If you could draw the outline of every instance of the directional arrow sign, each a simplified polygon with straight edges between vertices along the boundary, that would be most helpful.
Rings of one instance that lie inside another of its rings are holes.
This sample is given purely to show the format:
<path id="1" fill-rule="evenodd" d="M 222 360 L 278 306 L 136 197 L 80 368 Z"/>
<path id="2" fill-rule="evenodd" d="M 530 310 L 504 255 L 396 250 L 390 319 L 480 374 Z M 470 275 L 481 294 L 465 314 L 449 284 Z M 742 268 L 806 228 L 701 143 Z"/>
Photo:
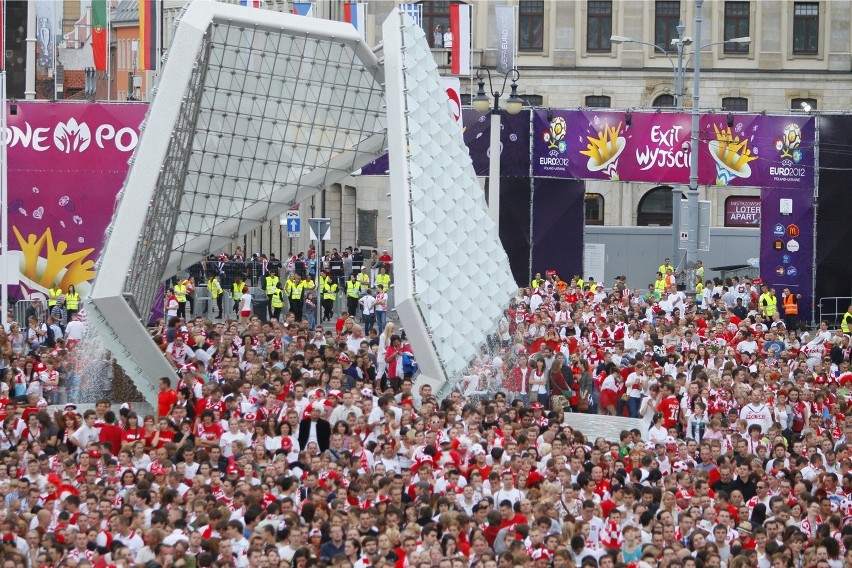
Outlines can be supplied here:
<path id="1" fill-rule="evenodd" d="M 310 236 L 311 240 L 331 240 L 331 218 L 309 218 Z M 317 235 L 321 236 L 318 239 Z"/>
<path id="2" fill-rule="evenodd" d="M 288 210 L 287 213 L 286 223 L 288 235 L 288 237 L 299 237 L 301 228 L 301 221 L 299 217 L 299 210 Z"/>

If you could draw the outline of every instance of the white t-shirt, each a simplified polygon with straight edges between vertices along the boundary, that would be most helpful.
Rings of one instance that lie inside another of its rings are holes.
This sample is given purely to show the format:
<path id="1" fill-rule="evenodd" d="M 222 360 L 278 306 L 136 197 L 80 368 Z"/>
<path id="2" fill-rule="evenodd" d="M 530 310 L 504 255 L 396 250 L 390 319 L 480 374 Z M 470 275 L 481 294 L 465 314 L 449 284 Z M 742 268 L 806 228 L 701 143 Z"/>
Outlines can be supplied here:
<path id="1" fill-rule="evenodd" d="M 240 311 L 242 312 L 251 311 L 252 301 L 252 296 L 249 292 L 245 292 L 241 297 L 240 302 Z"/>

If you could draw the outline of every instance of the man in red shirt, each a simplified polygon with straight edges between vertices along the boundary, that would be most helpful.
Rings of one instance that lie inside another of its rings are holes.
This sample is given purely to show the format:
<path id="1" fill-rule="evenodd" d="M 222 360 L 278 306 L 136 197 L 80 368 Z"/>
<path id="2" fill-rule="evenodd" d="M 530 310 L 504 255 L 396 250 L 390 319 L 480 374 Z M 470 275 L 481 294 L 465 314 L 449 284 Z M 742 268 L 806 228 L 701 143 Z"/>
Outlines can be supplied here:
<path id="1" fill-rule="evenodd" d="M 167 377 L 162 377 L 159 384 L 160 388 L 160 392 L 158 394 L 158 416 L 163 417 L 169 415 L 173 406 L 177 401 L 177 394 L 171 387 L 171 380 Z"/>
<path id="2" fill-rule="evenodd" d="M 392 258 L 387 249 L 384 249 L 378 259 L 382 266 L 385 270 L 387 274 L 392 274 Z"/>
<path id="3" fill-rule="evenodd" d="M 674 394 L 674 385 L 671 383 L 667 383 L 662 386 L 665 395 L 658 407 L 658 411 L 663 414 L 663 424 L 666 429 L 676 426 L 678 421 L 680 405 L 678 400 Z"/>

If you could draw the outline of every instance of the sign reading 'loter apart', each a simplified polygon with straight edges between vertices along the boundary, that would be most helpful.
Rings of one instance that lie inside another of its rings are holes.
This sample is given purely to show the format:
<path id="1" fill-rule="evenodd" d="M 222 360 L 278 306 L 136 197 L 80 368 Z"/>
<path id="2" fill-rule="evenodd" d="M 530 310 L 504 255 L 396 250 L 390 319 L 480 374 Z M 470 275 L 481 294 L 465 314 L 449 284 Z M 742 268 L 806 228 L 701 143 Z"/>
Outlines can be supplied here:
<path id="1" fill-rule="evenodd" d="M 761 205 L 759 197 L 730 197 L 725 202 L 725 221 L 724 223 L 726 227 L 759 227 L 761 218 Z"/>

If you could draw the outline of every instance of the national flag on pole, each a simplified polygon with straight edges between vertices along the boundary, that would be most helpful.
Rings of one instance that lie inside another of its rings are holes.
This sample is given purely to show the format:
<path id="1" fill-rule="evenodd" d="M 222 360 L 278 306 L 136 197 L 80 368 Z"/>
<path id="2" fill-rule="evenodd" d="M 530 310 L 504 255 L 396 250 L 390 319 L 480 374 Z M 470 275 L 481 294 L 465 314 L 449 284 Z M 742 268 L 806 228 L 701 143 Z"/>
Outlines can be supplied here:
<path id="1" fill-rule="evenodd" d="M 97 71 L 107 71 L 107 49 L 108 41 L 107 18 L 107 7 L 106 0 L 92 0 L 91 9 L 91 36 L 94 66 Z"/>
<path id="2" fill-rule="evenodd" d="M 362 39 L 366 39 L 365 35 L 366 31 L 367 5 L 366 3 L 344 3 L 344 13 L 345 21 L 352 24 L 354 28 L 358 31 Z"/>
<path id="3" fill-rule="evenodd" d="M 314 17 L 314 9 L 315 3 L 311 2 L 294 2 L 293 7 L 293 13 L 299 15 L 303 16 Z"/>
<path id="4" fill-rule="evenodd" d="M 263 0 L 240 0 L 240 4 L 243 6 L 255 8 L 261 8 L 263 3 Z"/>
<path id="5" fill-rule="evenodd" d="M 156 70 L 157 60 L 157 39 L 158 35 L 157 31 L 159 23 L 157 9 L 158 0 L 138 0 L 139 22 L 139 42 L 138 63 L 140 69 L 152 70 Z"/>
<path id="6" fill-rule="evenodd" d="M 421 17 L 422 19 L 421 5 L 418 3 L 404 3 L 399 5 L 399 9 L 404 13 L 410 16 L 418 26 L 421 26 Z"/>
<path id="7" fill-rule="evenodd" d="M 450 7 L 450 25 L 453 39 L 452 50 L 452 54 L 451 73 L 457 75 L 469 75 L 471 71 L 471 18 L 470 5 L 464 4 L 452 4 Z"/>

